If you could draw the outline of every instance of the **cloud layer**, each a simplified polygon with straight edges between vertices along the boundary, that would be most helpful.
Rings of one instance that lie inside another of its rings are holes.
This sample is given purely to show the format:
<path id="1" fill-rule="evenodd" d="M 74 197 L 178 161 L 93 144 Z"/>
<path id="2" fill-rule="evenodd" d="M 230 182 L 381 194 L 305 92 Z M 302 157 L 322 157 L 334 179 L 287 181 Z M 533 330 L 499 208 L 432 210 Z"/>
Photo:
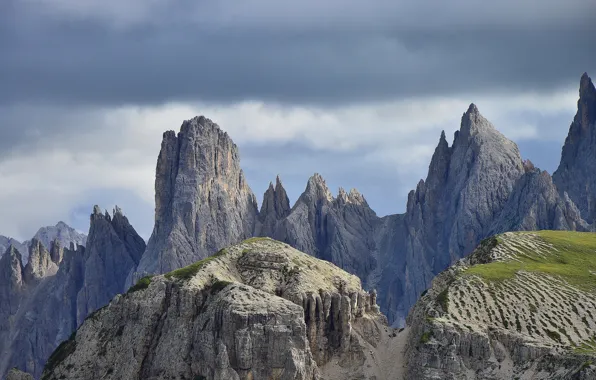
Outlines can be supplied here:
<path id="1" fill-rule="evenodd" d="M 467 95 L 516 91 L 554 91 L 569 84 L 596 62 L 593 38 L 596 31 L 596 3 L 583 0 L 560 1 L 548 0 L 481 2 L 475 0 L 404 2 L 377 0 L 366 2 L 346 0 L 293 2 L 264 0 L 189 1 L 14 0 L 9 0 L 0 11 L 0 45 L 3 55 L 0 65 L 0 103 L 43 102 L 113 105 L 195 101 L 226 103 L 250 100 L 281 103 L 318 105 L 381 101 L 406 96 L 450 96 L 455 93 Z"/>

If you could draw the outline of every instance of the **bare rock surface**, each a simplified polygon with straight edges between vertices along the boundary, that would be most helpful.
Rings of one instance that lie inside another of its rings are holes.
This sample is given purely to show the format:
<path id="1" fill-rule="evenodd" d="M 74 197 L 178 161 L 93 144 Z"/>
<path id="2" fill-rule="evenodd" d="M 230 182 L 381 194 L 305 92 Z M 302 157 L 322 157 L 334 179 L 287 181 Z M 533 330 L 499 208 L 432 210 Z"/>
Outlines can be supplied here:
<path id="1" fill-rule="evenodd" d="M 164 133 L 156 170 L 155 197 L 156 208 L 155 226 L 146 250 L 136 271 L 129 279 L 129 285 L 145 274 L 164 273 L 185 266 L 210 255 L 222 248 L 252 236 L 254 232 L 258 211 L 255 197 L 245 181 L 244 174 L 240 168 L 238 149 L 229 136 L 210 120 L 202 116 L 185 121 L 182 125 L 178 134 L 172 131 Z"/>
<path id="2" fill-rule="evenodd" d="M 266 238 L 252 238 L 242 243 L 222 250 L 215 255 L 184 268 L 162 275 L 145 278 L 126 294 L 116 296 L 112 302 L 88 318 L 73 337 L 52 355 L 44 372 L 43 379 L 182 379 L 273 379 L 312 380 L 321 378 L 320 368 L 334 360 L 340 362 L 342 368 L 358 368 L 366 361 L 364 347 L 377 345 L 383 329 L 387 329 L 386 321 L 375 302 L 376 294 L 363 291 L 359 279 L 334 265 L 297 251 L 286 244 Z"/>
<path id="3" fill-rule="evenodd" d="M 118 207 L 111 216 L 96 206 L 90 218 L 90 230 L 86 248 L 72 244 L 65 250 L 58 239 L 52 241 L 50 252 L 38 239 L 32 239 L 29 262 L 24 266 L 20 255 L 13 246 L 0 260 L 0 379 L 4 376 L 10 368 L 16 367 L 39 378 L 46 360 L 57 346 L 69 337 L 89 314 L 108 303 L 116 295 L 125 291 L 124 283 L 130 270 L 137 265 L 146 246 Z"/>
<path id="4" fill-rule="evenodd" d="M 406 353 L 407 379 L 591 379 L 595 376 L 596 345 L 594 339 L 596 292 L 590 272 L 596 267 L 593 257 L 585 255 L 596 246 L 596 236 L 591 233 L 545 231 L 508 233 L 487 239 L 469 256 L 440 274 L 433 281 L 433 285 L 417 303 L 408 317 L 409 333 Z"/>

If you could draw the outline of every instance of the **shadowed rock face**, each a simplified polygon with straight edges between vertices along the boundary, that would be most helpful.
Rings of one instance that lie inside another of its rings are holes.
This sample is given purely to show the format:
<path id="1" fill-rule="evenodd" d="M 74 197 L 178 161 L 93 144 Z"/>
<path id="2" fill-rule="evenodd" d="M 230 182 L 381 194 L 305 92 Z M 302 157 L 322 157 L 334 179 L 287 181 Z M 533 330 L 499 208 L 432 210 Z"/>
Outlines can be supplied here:
<path id="1" fill-rule="evenodd" d="M 38 239 L 33 239 L 30 248 L 30 260 L 24 268 L 19 253 L 13 248 L 0 259 L 0 378 L 10 369 L 16 367 L 38 377 L 52 351 L 77 328 L 88 314 L 105 305 L 117 294 L 125 291 L 124 283 L 130 270 L 137 265 L 145 248 L 145 242 L 130 225 L 120 209 L 116 208 L 112 216 L 105 214 L 96 206 L 92 215 L 87 247 L 70 245 L 70 249 L 64 249 L 56 238 L 52 243 L 50 253 Z"/>
<path id="2" fill-rule="evenodd" d="M 592 224 L 596 217 L 596 90 L 591 80 L 585 72 L 581 79 L 577 112 L 569 128 L 569 132 L 562 150 L 560 165 L 553 175 L 554 182 L 561 193 L 566 192 L 579 209 L 583 218 Z"/>
<path id="3" fill-rule="evenodd" d="M 172 130 L 164 134 L 156 172 L 156 207 L 155 226 L 146 251 L 137 270 L 139 278 L 144 273 L 162 273 L 179 268 L 206 257 L 227 245 L 238 242 L 253 235 L 258 212 L 256 199 L 247 184 L 239 164 L 238 149 L 226 133 L 210 120 L 200 116 L 184 122 L 177 136 Z"/>

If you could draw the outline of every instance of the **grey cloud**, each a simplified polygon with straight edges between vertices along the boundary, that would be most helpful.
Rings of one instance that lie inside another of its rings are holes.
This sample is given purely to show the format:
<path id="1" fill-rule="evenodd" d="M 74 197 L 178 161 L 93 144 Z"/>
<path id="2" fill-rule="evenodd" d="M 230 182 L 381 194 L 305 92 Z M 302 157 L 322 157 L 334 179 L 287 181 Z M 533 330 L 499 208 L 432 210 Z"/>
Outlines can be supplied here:
<path id="1" fill-rule="evenodd" d="M 337 0 L 319 9 L 310 1 L 294 4 L 294 11 L 282 12 L 278 2 L 220 2 L 188 8 L 189 1 L 177 2 L 178 6 L 156 8 L 154 13 L 144 14 L 139 21 L 114 27 L 107 17 L 94 18 L 80 10 L 73 1 L 69 13 L 56 12 L 52 17 L 41 17 L 32 10 L 38 8 L 18 6 L 0 17 L 1 32 L 0 45 L 4 57 L 0 62 L 0 103 L 49 102 L 96 105 L 157 104 L 173 101 L 200 100 L 206 102 L 224 103 L 248 99 L 257 99 L 271 102 L 312 104 L 366 102 L 408 96 L 475 94 L 526 90 L 549 91 L 577 83 L 583 71 L 595 71 L 596 52 L 592 44 L 596 26 L 589 14 L 596 14 L 596 3 L 575 1 L 566 3 L 564 8 L 551 1 L 532 8 L 508 1 L 481 10 L 473 7 L 471 2 L 459 0 L 447 8 L 438 1 L 427 1 L 417 6 L 394 6 L 384 1 L 344 7 Z"/>

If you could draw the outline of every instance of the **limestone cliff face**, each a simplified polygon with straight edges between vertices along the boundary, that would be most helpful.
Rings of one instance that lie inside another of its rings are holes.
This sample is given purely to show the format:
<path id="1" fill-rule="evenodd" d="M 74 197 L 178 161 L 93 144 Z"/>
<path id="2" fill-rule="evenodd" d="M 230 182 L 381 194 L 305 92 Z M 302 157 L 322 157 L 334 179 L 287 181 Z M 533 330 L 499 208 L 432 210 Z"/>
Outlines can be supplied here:
<path id="1" fill-rule="evenodd" d="M 508 233 L 487 239 L 469 256 L 440 274 L 433 281 L 432 286 L 419 300 L 408 317 L 409 332 L 405 360 L 408 364 L 406 378 L 411 379 L 535 379 L 593 379 L 596 375 L 593 331 L 596 321 L 592 312 L 596 299 L 589 272 L 595 263 L 581 253 L 596 246 L 594 234 L 546 231 L 541 232 Z"/>
<path id="2" fill-rule="evenodd" d="M 189 264 L 205 257 L 230 244 L 235 243 L 253 235 L 258 212 L 255 196 L 248 186 L 239 165 L 239 156 L 237 147 L 225 132 L 210 120 L 200 116 L 184 122 L 177 136 L 173 131 L 165 132 L 157 164 L 155 189 L 156 193 L 156 207 L 155 226 L 146 251 L 137 269 L 138 275 L 132 277 L 137 278 L 146 273 L 163 273 Z"/>
<path id="3" fill-rule="evenodd" d="M 569 128 L 569 132 L 562 150 L 560 165 L 553 175 L 554 182 L 561 193 L 566 192 L 579 209 L 583 218 L 592 223 L 596 218 L 596 89 L 588 75 L 584 73 L 581 77 L 577 112 Z"/>
<path id="4" fill-rule="evenodd" d="M 138 264 L 146 246 L 144 240 L 137 234 L 119 208 L 114 209 L 113 218 L 106 212 L 102 214 L 101 209 L 96 205 L 91 218 L 90 228 L 87 243 L 83 285 L 77 296 L 77 324 L 81 323 L 87 315 L 105 305 L 117 294 L 125 291 L 125 282 L 130 270 Z"/>
<path id="5" fill-rule="evenodd" d="M 0 379 L 10 368 L 17 367 L 39 377 L 46 361 L 54 349 L 72 334 L 88 314 L 108 303 L 115 295 L 125 291 L 124 283 L 130 270 L 137 265 L 145 247 L 145 243 L 130 225 L 121 211 L 117 207 L 112 216 L 105 214 L 96 206 L 92 214 L 87 248 L 71 244 L 70 249 L 64 249 L 58 240 L 53 241 L 50 253 L 36 238 L 32 240 L 29 263 L 23 267 L 19 254 L 13 249 L 0 259 L 0 312 L 2 316 L 0 324 Z M 4 317 L 5 310 L 10 310 L 10 316 Z M 1 282 L 9 280 L 9 287 Z"/>
<path id="6" fill-rule="evenodd" d="M 517 181 L 509 198 L 498 218 L 492 224 L 490 235 L 510 231 L 524 231 L 552 229 L 556 230 L 587 231 L 590 227 L 581 217 L 579 210 L 566 194 L 561 195 L 557 190 L 548 172 L 539 170 L 531 166 L 521 178 Z"/>
<path id="7" fill-rule="evenodd" d="M 308 181 L 305 191 L 299 198 L 286 217 L 278 221 L 275 228 L 269 231 L 268 235 L 278 240 L 283 241 L 300 250 L 316 257 L 330 261 L 347 271 L 357 275 L 366 282 L 370 274 L 377 266 L 374 255 L 375 245 L 373 238 L 373 231 L 378 218 L 375 213 L 371 210 L 363 196 L 357 190 L 352 189 L 349 194 L 340 188 L 338 196 L 334 198 L 321 175 L 315 174 Z"/>
<path id="8" fill-rule="evenodd" d="M 366 338 L 374 339 L 373 335 L 359 333 L 367 326 L 369 331 L 381 328 L 386 322 L 375 303 L 377 295 L 364 292 L 357 277 L 342 271 L 334 265 L 299 252 L 285 244 L 266 238 L 254 238 L 235 246 L 229 247 L 211 258 L 165 275 L 144 279 L 126 294 L 117 296 L 109 305 L 87 319 L 74 336 L 52 355 L 44 372 L 44 379 L 154 379 L 173 378 L 236 379 L 240 380 L 270 378 L 294 380 L 312 380 L 321 378 L 319 368 L 334 359 L 343 362 L 346 367 L 352 366 L 356 357 L 357 365 L 364 364 Z"/>

